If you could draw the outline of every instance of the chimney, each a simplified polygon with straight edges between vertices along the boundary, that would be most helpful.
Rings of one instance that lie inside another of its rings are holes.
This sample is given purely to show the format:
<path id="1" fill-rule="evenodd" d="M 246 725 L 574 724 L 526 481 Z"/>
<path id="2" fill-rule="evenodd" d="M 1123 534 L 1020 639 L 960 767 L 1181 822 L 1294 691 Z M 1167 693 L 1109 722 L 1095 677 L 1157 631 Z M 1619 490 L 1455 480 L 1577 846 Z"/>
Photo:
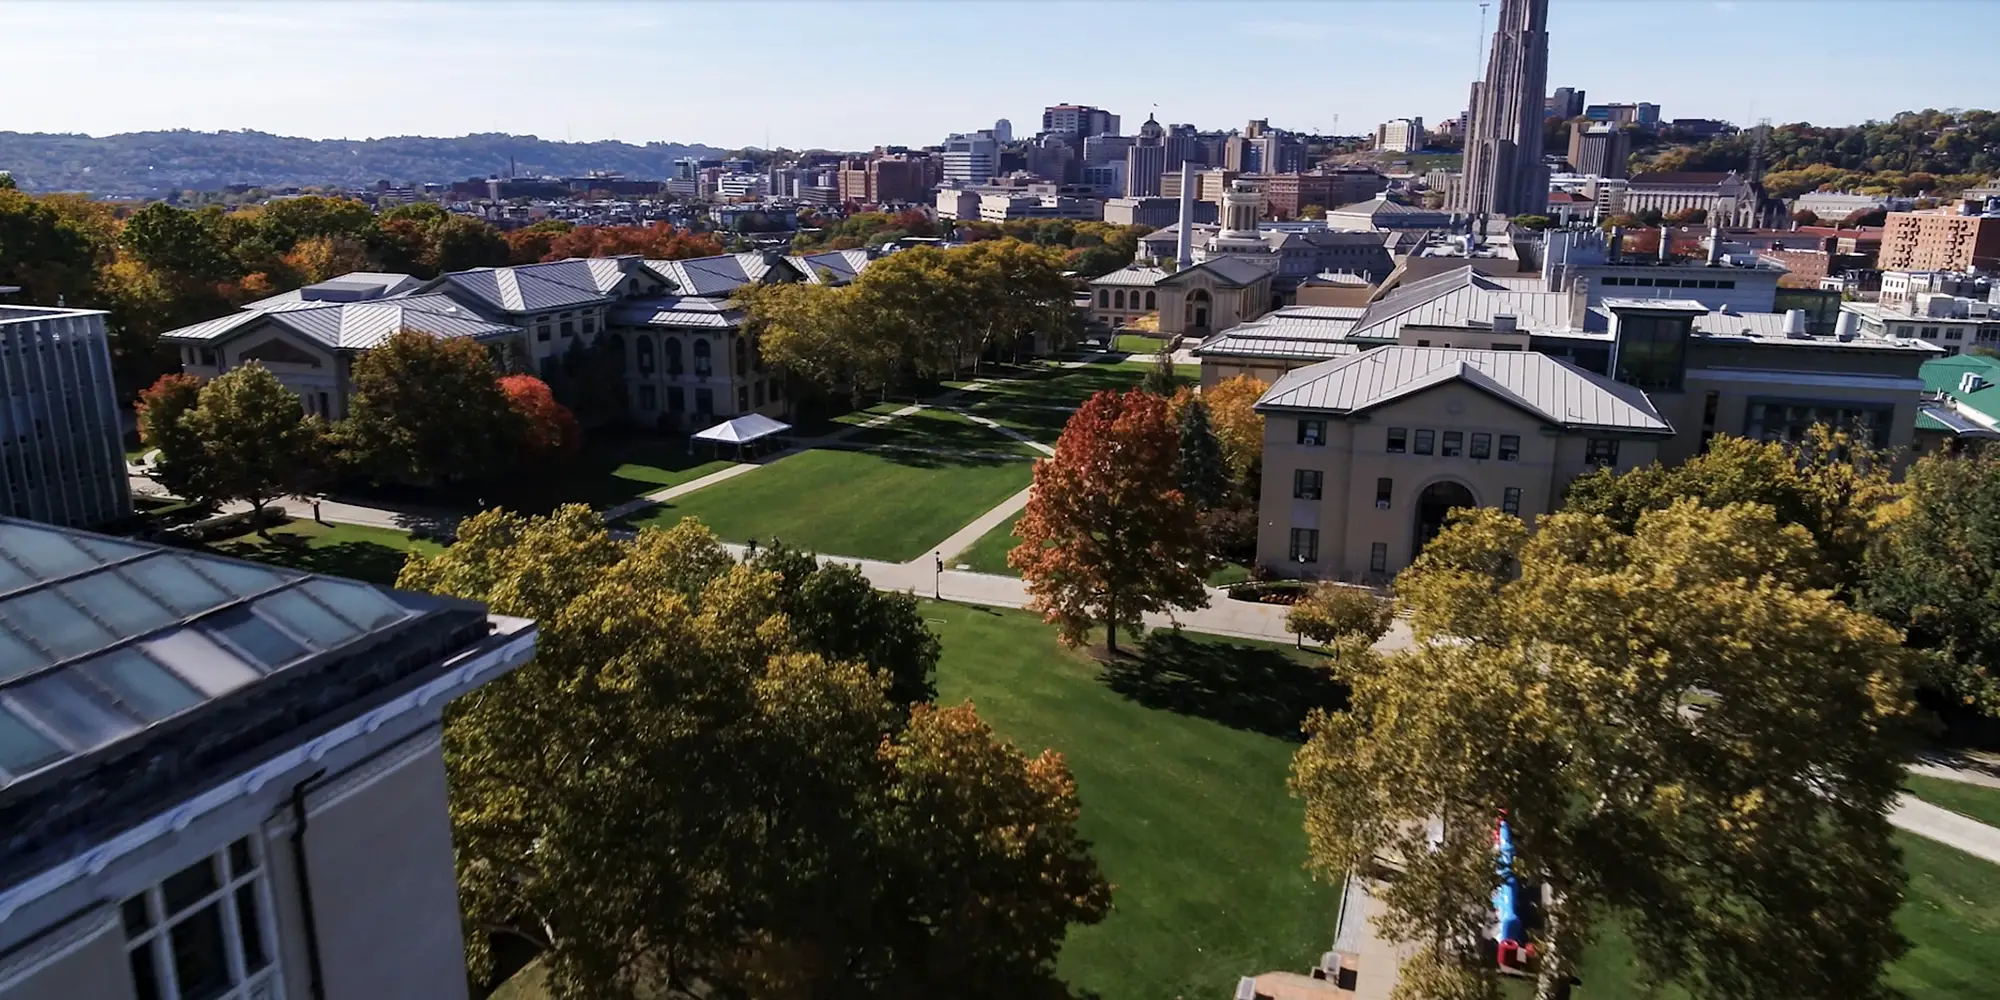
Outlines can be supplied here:
<path id="1" fill-rule="evenodd" d="M 1786 337 L 1790 339 L 1806 339 L 1808 335 L 1807 331 L 1806 312 L 1802 309 L 1791 309 L 1784 313 L 1783 329 Z"/>
<path id="2" fill-rule="evenodd" d="M 1194 195 L 1194 186 L 1198 181 L 1191 161 L 1182 160 L 1180 176 L 1179 222 L 1177 238 L 1176 271 L 1193 266 L 1191 257 Z"/>
<path id="3" fill-rule="evenodd" d="M 1858 334 L 1859 324 L 1859 315 L 1843 310 L 1839 315 L 1836 322 L 1836 336 L 1839 341 L 1850 342 L 1854 340 Z"/>
<path id="4" fill-rule="evenodd" d="M 1671 231 L 1668 226 L 1662 225 L 1659 232 L 1659 243 L 1657 259 L 1662 262 L 1672 260 L 1671 247 Z"/>
<path id="5" fill-rule="evenodd" d="M 1712 224 L 1710 230 L 1707 257 L 1707 265 L 1713 267 L 1721 263 L 1723 255 L 1723 241 L 1722 230 L 1719 224 Z"/>

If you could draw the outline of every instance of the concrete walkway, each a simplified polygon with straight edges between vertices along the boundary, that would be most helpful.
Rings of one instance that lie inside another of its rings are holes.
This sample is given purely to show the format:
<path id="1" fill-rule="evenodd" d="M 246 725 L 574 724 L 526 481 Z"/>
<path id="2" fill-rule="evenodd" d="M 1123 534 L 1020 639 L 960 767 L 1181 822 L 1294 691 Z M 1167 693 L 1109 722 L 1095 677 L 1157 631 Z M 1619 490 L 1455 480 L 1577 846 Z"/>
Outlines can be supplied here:
<path id="1" fill-rule="evenodd" d="M 942 557 L 948 566 L 954 565 L 954 559 L 990 532 L 1024 509 L 1032 491 L 1032 487 L 1018 492 L 956 532 L 934 548 L 935 557 Z"/>
<path id="2" fill-rule="evenodd" d="M 1926 754 L 1921 757 L 1919 763 L 1910 765 L 1907 769 L 1911 774 L 1991 788 L 2000 789 L 2000 767 L 1979 758 L 1955 754 Z"/>
<path id="3" fill-rule="evenodd" d="M 1893 826 L 1960 850 L 1996 864 L 2000 864 L 2000 829 L 1977 821 L 1952 811 L 1930 804 L 1906 793 L 1899 796 L 1888 817 Z"/>

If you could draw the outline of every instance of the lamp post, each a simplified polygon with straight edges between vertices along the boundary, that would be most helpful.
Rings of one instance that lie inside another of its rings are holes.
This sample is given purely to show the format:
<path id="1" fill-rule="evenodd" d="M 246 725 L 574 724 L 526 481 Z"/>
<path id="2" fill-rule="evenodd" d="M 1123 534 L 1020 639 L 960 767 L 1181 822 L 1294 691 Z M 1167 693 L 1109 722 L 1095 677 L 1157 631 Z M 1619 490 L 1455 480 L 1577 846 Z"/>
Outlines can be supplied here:
<path id="1" fill-rule="evenodd" d="M 941 601 L 941 575 L 944 569 L 941 552 L 935 552 L 934 597 Z"/>

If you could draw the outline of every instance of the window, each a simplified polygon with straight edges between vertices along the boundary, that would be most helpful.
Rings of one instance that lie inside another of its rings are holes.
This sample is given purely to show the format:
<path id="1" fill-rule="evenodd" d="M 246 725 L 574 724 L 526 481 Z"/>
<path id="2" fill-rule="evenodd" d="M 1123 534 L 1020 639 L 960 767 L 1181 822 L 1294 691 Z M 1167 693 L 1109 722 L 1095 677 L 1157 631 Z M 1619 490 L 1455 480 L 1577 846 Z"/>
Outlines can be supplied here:
<path id="1" fill-rule="evenodd" d="M 536 339 L 540 342 L 548 342 L 551 338 L 551 330 L 549 325 L 543 324 L 536 327 Z"/>
<path id="2" fill-rule="evenodd" d="M 624 374 L 627 362 L 625 354 L 625 342 L 623 336 L 618 334 L 612 334 L 606 340 L 606 352 L 611 359 L 615 370 L 620 375 Z"/>
<path id="3" fill-rule="evenodd" d="M 1391 505 L 1393 489 L 1393 478 L 1381 477 L 1376 480 L 1376 487 L 1375 506 L 1380 509 L 1386 509 Z"/>
<path id="4" fill-rule="evenodd" d="M 765 363 L 762 357 L 760 340 L 753 339 L 749 346 L 751 369 L 755 372 L 761 374 L 765 368 Z"/>
<path id="5" fill-rule="evenodd" d="M 665 359 L 665 373 L 670 376 L 680 376 L 683 372 L 681 344 L 677 338 L 669 337 L 664 339 L 663 343 Z"/>
<path id="6" fill-rule="evenodd" d="M 1715 286 L 1719 289 L 1734 289 L 1736 284 L 1734 280 L 1718 280 Z"/>
<path id="7" fill-rule="evenodd" d="M 1442 436 L 1442 446 L 1439 453 L 1443 457 L 1460 457 L 1463 453 L 1463 432 L 1457 431 L 1445 431 Z"/>
<path id="8" fill-rule="evenodd" d="M 749 371 L 748 360 L 748 340 L 738 335 L 734 340 L 734 356 L 735 366 L 732 374 L 741 377 Z"/>
<path id="9" fill-rule="evenodd" d="M 1386 452 L 1391 453 L 1403 453 L 1407 452 L 1408 436 L 1408 430 L 1404 428 L 1388 428 L 1387 433 L 1387 443 Z"/>
<path id="10" fill-rule="evenodd" d="M 1297 443 L 1302 445 L 1321 446 L 1325 445 L 1325 420 L 1308 420 L 1302 419 L 1297 422 Z"/>
<path id="11" fill-rule="evenodd" d="M 1586 463 L 1596 467 L 1611 467 L 1616 465 L 1618 454 L 1618 441 L 1614 439 L 1594 439 L 1587 440 Z"/>
<path id="12" fill-rule="evenodd" d="M 596 332 L 596 319 L 594 315 L 587 315 L 581 318 L 581 327 L 582 333 L 588 335 Z"/>
<path id="13" fill-rule="evenodd" d="M 1506 487 L 1503 491 L 1503 499 L 1502 508 L 1503 512 L 1510 515 L 1519 516 L 1522 491 L 1519 487 Z"/>
<path id="14" fill-rule="evenodd" d="M 637 366 L 640 374 L 649 375 L 654 373 L 656 364 L 654 345 L 651 336 L 641 335 L 637 343 Z M 677 358 L 677 344 L 669 339 L 669 353 L 670 369 L 677 367 L 671 363 Z"/>
<path id="15" fill-rule="evenodd" d="M 1320 470 L 1298 469 L 1294 475 L 1294 495 L 1295 499 L 1316 500 L 1322 499 L 1324 473 Z"/>
<path id="16" fill-rule="evenodd" d="M 1499 440 L 1498 458 L 1502 461 L 1519 461 L 1520 437 L 1516 435 L 1500 435 Z"/>
<path id="17" fill-rule="evenodd" d="M 1427 347 L 1431 346 L 1431 341 L 1427 339 L 1419 339 L 1415 345 L 1419 347 Z"/>
<path id="18" fill-rule="evenodd" d="M 271 996 L 279 973 L 274 967 L 275 946 L 263 915 L 270 912 L 268 889 L 262 874 L 262 847 L 247 837 L 167 878 L 159 885 L 126 899 L 121 907 L 130 970 L 139 1000 L 177 996 L 186 1000 L 246 1000 Z"/>
<path id="19" fill-rule="evenodd" d="M 1373 573 L 1386 573 L 1387 551 L 1386 542 L 1373 542 L 1370 548 L 1369 571 Z"/>
<path id="20" fill-rule="evenodd" d="M 1145 293 L 1145 310 L 1156 310 L 1156 293 L 1150 290 Z"/>
<path id="21" fill-rule="evenodd" d="M 1415 433 L 1414 453 L 1421 455 L 1430 455 L 1434 453 L 1435 431 L 1427 429 L 1418 429 Z"/>
<path id="22" fill-rule="evenodd" d="M 1618 318 L 1616 344 L 1616 380 L 1644 389 L 1661 389 L 1678 392 L 1682 386 L 1685 366 L 1684 361 L 1685 346 L 1692 320 L 1683 317 L 1621 314 Z"/>
<path id="23" fill-rule="evenodd" d="M 698 416 L 705 418 L 712 416 L 714 412 L 713 390 L 704 388 L 695 390 L 695 411 Z"/>
<path id="24" fill-rule="evenodd" d="M 575 334 L 575 324 L 573 320 L 564 320 L 559 323 L 560 335 L 564 338 L 572 338 Z"/>
<path id="25" fill-rule="evenodd" d="M 1896 328 L 1896 335 L 1902 337 L 1913 337 L 1915 330 L 1914 325 L 1900 324 Z"/>
<path id="26" fill-rule="evenodd" d="M 750 410 L 749 397 L 749 390 L 747 386 L 738 385 L 737 390 L 737 412 L 744 412 Z"/>
<path id="27" fill-rule="evenodd" d="M 676 414 L 685 412 L 686 406 L 685 392 L 683 388 L 678 386 L 669 386 L 667 390 L 667 397 L 668 411 Z"/>
<path id="28" fill-rule="evenodd" d="M 754 395 L 755 405 L 759 407 L 764 406 L 766 397 L 765 382 L 759 381 L 754 384 Z"/>
<path id="29" fill-rule="evenodd" d="M 216 365 L 217 359 L 215 350 L 211 348 L 199 348 L 199 363 L 203 366 L 212 367 Z"/>
<path id="30" fill-rule="evenodd" d="M 709 377 L 712 373 L 711 347 L 708 340 L 704 338 L 696 338 L 693 343 L 692 353 L 694 374 L 698 377 Z"/>
<path id="31" fill-rule="evenodd" d="M 319 411 L 320 415 L 329 419 L 332 417 L 329 405 L 329 395 L 325 392 L 318 392 L 318 397 Z"/>
<path id="32" fill-rule="evenodd" d="M 640 409 L 650 412 L 656 410 L 658 401 L 656 387 L 652 385 L 641 385 L 638 390 Z"/>
<path id="33" fill-rule="evenodd" d="M 1099 289 L 1097 293 L 1097 306 L 1102 309 L 1110 307 L 1110 293 L 1108 289 Z"/>
<path id="34" fill-rule="evenodd" d="M 1491 451 L 1492 437 L 1491 433 L 1475 432 L 1471 434 L 1471 444 L 1469 456 L 1474 459 L 1486 459 L 1490 457 Z"/>
<path id="35" fill-rule="evenodd" d="M 1759 399 L 1752 399 L 1747 406 L 1744 436 L 1757 440 L 1800 442 L 1814 424 L 1824 424 L 1833 429 L 1848 431 L 1880 448 L 1888 446 L 1889 430 L 1894 422 L 1894 407 L 1883 405 L 1872 406 L 1852 403 Z"/>
<path id="36" fill-rule="evenodd" d="M 1962 341 L 1963 331 L 1959 328 L 1954 327 L 1946 329 L 1943 335 L 1945 340 L 1950 341 Z"/>
<path id="37" fill-rule="evenodd" d="M 1113 294 L 1113 300 L 1114 308 L 1121 309 L 1125 309 L 1125 292 L 1122 290 L 1115 290 Z"/>
<path id="38" fill-rule="evenodd" d="M 1292 562 L 1307 563 L 1317 562 L 1317 554 L 1319 535 L 1318 529 L 1307 529 L 1293 528 L 1290 533 L 1290 558 Z"/>
<path id="39" fill-rule="evenodd" d="M 772 402 L 778 402 L 782 397 L 782 379 L 775 379 L 770 382 L 769 391 L 769 397 Z"/>

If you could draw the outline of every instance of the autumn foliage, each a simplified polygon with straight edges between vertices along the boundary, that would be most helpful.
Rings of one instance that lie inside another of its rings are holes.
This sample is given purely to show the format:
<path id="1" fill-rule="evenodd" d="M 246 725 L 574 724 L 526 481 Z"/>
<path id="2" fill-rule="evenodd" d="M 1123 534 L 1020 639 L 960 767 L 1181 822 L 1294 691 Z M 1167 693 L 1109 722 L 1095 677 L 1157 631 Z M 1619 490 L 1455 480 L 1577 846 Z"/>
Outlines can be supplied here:
<path id="1" fill-rule="evenodd" d="M 687 231 L 665 223 L 655 223 L 645 226 L 579 226 L 561 233 L 523 231 L 522 238 L 508 233 L 510 247 L 515 248 L 515 263 L 559 260 L 574 257 L 601 257 L 634 254 L 650 259 L 674 260 L 717 255 L 726 252 L 721 243 L 712 235 Z M 521 250 L 530 247 L 541 251 L 540 256 L 522 260 Z"/>
<path id="2" fill-rule="evenodd" d="M 1030 607 L 1058 626 L 1063 643 L 1081 645 L 1095 623 L 1107 626 L 1107 647 L 1115 651 L 1117 628 L 1137 631 L 1143 613 L 1207 605 L 1203 583 L 1208 561 L 1195 507 L 1179 489 L 1177 463 L 1181 436 L 1163 397 L 1135 390 L 1122 394 L 1102 391 L 1086 402 L 1066 424 L 1051 458 L 1036 463 L 1032 496 L 1014 532 L 1021 542 L 1009 555 L 1009 565 L 1020 571 L 1032 596 Z"/>
<path id="3" fill-rule="evenodd" d="M 521 419 L 521 440 L 525 459 L 532 463 L 548 462 L 573 455 L 581 445 L 581 431 L 577 420 L 568 408 L 556 401 L 548 385 L 536 376 L 515 373 L 499 380 L 500 388 L 505 392 L 510 406 Z"/>

